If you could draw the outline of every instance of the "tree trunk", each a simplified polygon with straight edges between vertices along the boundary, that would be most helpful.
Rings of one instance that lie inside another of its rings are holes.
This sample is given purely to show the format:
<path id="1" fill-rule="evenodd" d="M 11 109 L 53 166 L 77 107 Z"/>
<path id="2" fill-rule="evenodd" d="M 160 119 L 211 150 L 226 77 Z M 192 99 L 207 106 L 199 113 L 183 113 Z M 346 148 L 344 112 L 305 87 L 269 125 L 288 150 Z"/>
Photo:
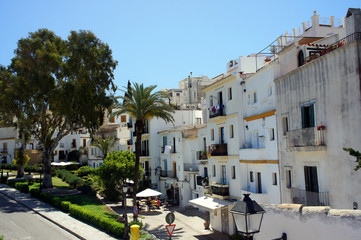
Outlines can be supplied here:
<path id="1" fill-rule="evenodd" d="M 52 182 L 51 163 L 51 155 L 48 150 L 44 149 L 43 154 L 44 172 L 44 176 L 42 186 L 44 188 L 51 188 L 53 187 Z"/>
<path id="2" fill-rule="evenodd" d="M 136 156 L 135 167 L 133 191 L 133 206 L 137 205 L 136 204 L 136 196 L 138 183 L 140 159 L 141 151 L 141 140 L 143 129 L 143 125 L 140 120 L 139 122 L 137 119 L 135 126 L 136 126 L 136 137 L 137 137 L 135 145 L 135 152 Z"/>
<path id="3" fill-rule="evenodd" d="M 25 135 L 23 134 L 21 134 L 21 146 L 19 150 L 21 152 L 18 155 L 18 157 L 22 157 L 23 158 L 22 161 L 25 159 L 25 152 L 26 144 Z M 24 164 L 18 164 L 18 170 L 16 179 L 17 178 L 22 178 L 24 175 Z"/>

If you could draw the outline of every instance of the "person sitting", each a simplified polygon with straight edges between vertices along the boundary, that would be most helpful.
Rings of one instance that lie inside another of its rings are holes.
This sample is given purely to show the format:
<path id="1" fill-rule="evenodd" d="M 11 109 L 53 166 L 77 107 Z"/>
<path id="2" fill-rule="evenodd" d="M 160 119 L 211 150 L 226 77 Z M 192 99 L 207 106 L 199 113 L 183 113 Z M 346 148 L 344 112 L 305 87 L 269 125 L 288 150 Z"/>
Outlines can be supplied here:
<path id="1" fill-rule="evenodd" d="M 151 197 L 149 197 L 147 202 L 148 210 L 149 212 L 150 210 L 151 204 L 152 200 L 151 202 Z"/>
<path id="2" fill-rule="evenodd" d="M 157 208 L 160 209 L 161 202 L 160 201 L 158 198 L 159 197 L 156 198 Z"/>

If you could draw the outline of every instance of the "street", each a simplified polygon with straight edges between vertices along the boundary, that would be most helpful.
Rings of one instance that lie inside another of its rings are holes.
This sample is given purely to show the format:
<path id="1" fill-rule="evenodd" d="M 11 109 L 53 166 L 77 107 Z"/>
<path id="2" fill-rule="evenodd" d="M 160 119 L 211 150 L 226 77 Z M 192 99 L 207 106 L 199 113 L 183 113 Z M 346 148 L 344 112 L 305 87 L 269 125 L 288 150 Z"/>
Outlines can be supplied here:
<path id="1" fill-rule="evenodd" d="M 59 240 L 78 239 L 69 233 L 45 219 L 40 216 L 27 208 L 0 193 L 0 236 L 3 235 L 5 240 L 14 239 L 31 239 L 42 240 L 55 239 Z"/>

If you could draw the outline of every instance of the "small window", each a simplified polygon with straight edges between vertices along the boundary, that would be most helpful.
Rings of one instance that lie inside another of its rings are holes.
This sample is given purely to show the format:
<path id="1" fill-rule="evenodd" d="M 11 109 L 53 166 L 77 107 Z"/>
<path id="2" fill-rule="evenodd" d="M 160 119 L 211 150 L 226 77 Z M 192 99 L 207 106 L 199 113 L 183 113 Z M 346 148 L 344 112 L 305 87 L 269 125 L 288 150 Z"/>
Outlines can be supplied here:
<path id="1" fill-rule="evenodd" d="M 115 116 L 113 116 L 109 118 L 109 123 L 115 123 Z"/>
<path id="2" fill-rule="evenodd" d="M 196 124 L 200 125 L 201 123 L 201 118 L 196 118 Z"/>
<path id="3" fill-rule="evenodd" d="M 288 126 L 288 117 L 284 117 L 282 118 L 283 132 L 284 137 L 287 133 L 289 129 Z"/>
<path id="4" fill-rule="evenodd" d="M 315 126 L 315 120 L 314 103 L 307 105 L 301 107 L 301 112 L 302 124 L 302 128 L 316 127 Z"/>
<path id="5" fill-rule="evenodd" d="M 253 173 L 253 171 L 250 171 L 250 182 L 254 182 Z"/>
<path id="6" fill-rule="evenodd" d="M 76 148 L 76 139 L 73 139 L 72 142 L 72 148 Z"/>
<path id="7" fill-rule="evenodd" d="M 286 170 L 286 186 L 287 188 L 291 188 L 292 186 L 292 181 L 291 170 Z"/>
<path id="8" fill-rule="evenodd" d="M 212 166 L 213 170 L 212 168 L 213 176 L 214 177 L 216 177 L 216 166 L 214 165 Z"/>
<path id="9" fill-rule="evenodd" d="M 277 185 L 277 173 L 272 173 L 272 179 L 273 185 Z"/>
<path id="10" fill-rule="evenodd" d="M 250 105 L 251 101 L 251 94 L 248 94 L 247 97 L 247 105 Z"/>
<path id="11" fill-rule="evenodd" d="M 275 137 L 274 128 L 270 128 L 270 141 L 274 141 L 275 139 Z"/>
<path id="12" fill-rule="evenodd" d="M 253 93 L 253 103 L 256 103 L 257 101 L 257 95 L 255 90 Z"/>
<path id="13" fill-rule="evenodd" d="M 126 119 L 126 115 L 121 115 L 121 122 L 126 122 L 127 120 Z"/>
<path id="14" fill-rule="evenodd" d="M 230 138 L 234 138 L 234 129 L 233 125 L 230 125 Z"/>
<path id="15" fill-rule="evenodd" d="M 232 169 L 231 175 L 232 173 L 232 179 L 236 179 L 235 166 L 232 166 L 231 170 Z"/>
<path id="16" fill-rule="evenodd" d="M 7 142 L 4 142 L 3 145 L 3 153 L 7 153 L 8 151 L 8 146 Z"/>
<path id="17" fill-rule="evenodd" d="M 232 100 L 232 88 L 228 88 L 228 100 Z"/>
<path id="18" fill-rule="evenodd" d="M 214 141 L 214 129 L 211 129 L 211 140 Z"/>
<path id="19" fill-rule="evenodd" d="M 86 145 L 86 139 L 83 139 L 83 146 L 85 149 Z"/>
<path id="20" fill-rule="evenodd" d="M 211 94 L 210 99 L 210 106 L 213 106 L 213 96 Z"/>
<path id="21" fill-rule="evenodd" d="M 268 87 L 268 96 L 272 96 L 272 87 L 270 84 Z"/>

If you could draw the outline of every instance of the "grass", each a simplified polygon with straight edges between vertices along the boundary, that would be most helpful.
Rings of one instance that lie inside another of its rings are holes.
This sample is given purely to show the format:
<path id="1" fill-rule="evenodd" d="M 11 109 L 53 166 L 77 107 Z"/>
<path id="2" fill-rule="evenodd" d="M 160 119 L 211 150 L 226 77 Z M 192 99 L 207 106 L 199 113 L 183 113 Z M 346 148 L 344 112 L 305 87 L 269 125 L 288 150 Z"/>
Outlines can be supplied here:
<path id="1" fill-rule="evenodd" d="M 67 183 L 63 181 L 61 181 L 63 180 L 57 177 L 52 177 L 52 181 L 54 188 L 67 189 L 72 189 L 72 187 Z"/>
<path id="2" fill-rule="evenodd" d="M 80 195 L 73 195 L 60 197 L 65 201 L 68 201 L 74 204 L 76 204 L 83 207 L 88 210 L 99 215 L 109 218 L 117 219 L 118 215 L 113 212 L 109 207 L 101 203 L 97 198 L 82 194 L 78 194 Z"/>

